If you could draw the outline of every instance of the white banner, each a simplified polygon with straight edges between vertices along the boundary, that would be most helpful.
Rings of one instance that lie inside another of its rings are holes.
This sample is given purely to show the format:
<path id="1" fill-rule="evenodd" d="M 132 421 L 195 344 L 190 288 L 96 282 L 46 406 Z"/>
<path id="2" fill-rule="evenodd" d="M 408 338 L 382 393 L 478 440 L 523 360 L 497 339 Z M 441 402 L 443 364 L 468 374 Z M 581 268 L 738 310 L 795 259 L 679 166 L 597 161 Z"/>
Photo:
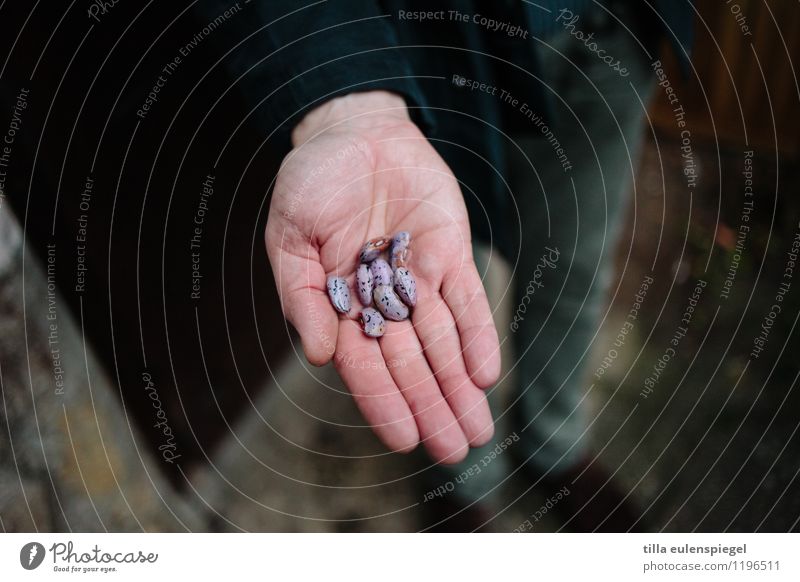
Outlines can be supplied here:
<path id="1" fill-rule="evenodd" d="M 481 580 L 581 580 L 611 579 L 615 580 L 712 580 L 717 579 L 800 580 L 798 565 L 798 538 L 790 534 L 297 534 L 5 534 L 0 537 L 0 580 L 164 580 L 189 575 L 204 580 L 294 579 L 303 580 L 390 582 L 388 581 L 476 579 Z"/>

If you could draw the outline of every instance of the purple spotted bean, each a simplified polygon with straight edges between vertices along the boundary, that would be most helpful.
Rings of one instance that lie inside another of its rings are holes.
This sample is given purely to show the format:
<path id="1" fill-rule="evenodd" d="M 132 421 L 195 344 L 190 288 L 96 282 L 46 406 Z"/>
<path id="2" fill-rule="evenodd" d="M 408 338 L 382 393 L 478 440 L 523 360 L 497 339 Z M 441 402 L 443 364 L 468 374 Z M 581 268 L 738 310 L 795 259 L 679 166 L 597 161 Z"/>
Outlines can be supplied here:
<path id="1" fill-rule="evenodd" d="M 363 305 L 367 307 L 372 304 L 373 276 L 371 271 L 369 265 L 361 263 L 356 272 L 356 287 L 359 299 Z"/>
<path id="2" fill-rule="evenodd" d="M 406 231 L 401 231 L 396 233 L 392 239 L 392 245 L 399 247 L 408 247 L 411 240 L 411 236 L 410 232 Z"/>
<path id="3" fill-rule="evenodd" d="M 410 258 L 410 248 L 411 236 L 408 231 L 400 231 L 393 237 L 390 252 L 390 259 L 392 270 L 402 267 L 406 267 Z"/>
<path id="4" fill-rule="evenodd" d="M 416 305 L 417 298 L 415 278 L 409 269 L 404 267 L 398 267 L 394 273 L 394 287 L 400 297 L 408 306 L 412 307 Z"/>
<path id="5" fill-rule="evenodd" d="M 392 271 L 389 265 L 385 260 L 378 258 L 371 263 L 370 268 L 373 279 L 373 283 L 375 287 L 384 285 L 387 286 L 391 286 L 393 282 L 393 278 Z"/>
<path id="6" fill-rule="evenodd" d="M 391 286 L 387 285 L 382 285 L 374 287 L 373 296 L 376 306 L 383 316 L 391 320 L 400 321 L 408 318 L 409 313 L 409 309 L 400 299 Z"/>
<path id="7" fill-rule="evenodd" d="M 396 249 L 392 249 L 390 256 L 390 262 L 392 270 L 399 268 L 407 266 L 410 260 L 411 250 L 407 248 L 400 248 Z"/>
<path id="8" fill-rule="evenodd" d="M 341 277 L 330 276 L 327 281 L 327 289 L 330 300 L 335 309 L 341 313 L 345 314 L 349 312 L 351 306 L 349 288 L 345 279 Z"/>
<path id="9" fill-rule="evenodd" d="M 383 236 L 372 239 L 366 242 L 360 253 L 359 257 L 360 263 L 370 263 L 379 257 L 382 252 L 389 248 L 392 240 L 388 235 L 383 235 Z"/>
<path id="10" fill-rule="evenodd" d="M 380 337 L 384 335 L 385 329 L 385 321 L 383 317 L 375 308 L 367 307 L 360 312 L 359 319 L 362 329 L 367 336 L 374 337 Z"/>

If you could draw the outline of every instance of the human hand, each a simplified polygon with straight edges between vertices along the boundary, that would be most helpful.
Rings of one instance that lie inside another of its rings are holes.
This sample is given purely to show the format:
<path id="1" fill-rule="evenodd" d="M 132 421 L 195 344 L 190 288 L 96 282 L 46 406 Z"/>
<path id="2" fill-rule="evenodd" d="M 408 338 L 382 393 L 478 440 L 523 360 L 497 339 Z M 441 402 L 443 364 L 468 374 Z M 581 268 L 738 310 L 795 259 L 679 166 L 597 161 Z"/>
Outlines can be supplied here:
<path id="1" fill-rule="evenodd" d="M 493 423 L 483 389 L 497 381 L 500 369 L 499 344 L 485 292 L 473 260 L 468 217 L 458 183 L 448 167 L 410 118 L 402 98 L 390 92 L 375 91 L 352 94 L 329 101 L 308 114 L 292 133 L 294 148 L 285 158 L 276 181 L 264 238 L 286 317 L 299 332 L 306 357 L 313 365 L 322 365 L 332 360 L 365 418 L 386 447 L 399 452 L 412 451 L 421 440 L 434 461 L 451 464 L 462 460 L 470 447 L 486 444 L 493 435 Z M 329 302 L 325 285 L 328 275 L 346 276 L 352 289 L 358 254 L 365 240 L 403 230 L 412 233 L 410 266 L 416 277 L 418 299 L 409 321 L 388 322 L 386 334 L 378 340 L 364 336 L 356 320 L 361 305 L 353 291 L 351 314 L 340 318 Z"/>

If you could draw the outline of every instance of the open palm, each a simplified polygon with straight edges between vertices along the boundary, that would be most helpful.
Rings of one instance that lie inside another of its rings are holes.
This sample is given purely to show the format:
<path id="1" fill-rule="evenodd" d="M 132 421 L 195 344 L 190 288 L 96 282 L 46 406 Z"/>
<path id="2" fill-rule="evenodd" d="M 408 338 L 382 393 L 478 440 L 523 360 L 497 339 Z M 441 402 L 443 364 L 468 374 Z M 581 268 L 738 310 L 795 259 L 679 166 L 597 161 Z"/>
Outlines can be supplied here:
<path id="1" fill-rule="evenodd" d="M 493 423 L 483 390 L 498 379 L 500 362 L 498 340 L 483 287 L 472 258 L 468 218 L 459 187 L 451 171 L 412 122 L 389 118 L 372 120 L 367 127 L 332 127 L 294 149 L 286 158 L 276 181 L 266 233 L 267 248 L 286 316 L 300 334 L 307 359 L 317 366 L 328 362 L 331 358 L 365 418 L 388 448 L 403 452 L 413 450 L 421 440 L 435 462 L 450 463 L 462 460 L 470 446 L 484 445 L 493 435 Z M 366 239 L 403 230 L 412 234 L 410 267 L 417 280 L 418 300 L 410 321 L 388 322 L 385 335 L 378 340 L 364 336 L 356 320 L 361 307 L 355 293 L 351 293 L 353 306 L 347 317 L 336 314 L 326 295 L 327 275 L 346 276 L 352 288 L 358 253 Z"/>

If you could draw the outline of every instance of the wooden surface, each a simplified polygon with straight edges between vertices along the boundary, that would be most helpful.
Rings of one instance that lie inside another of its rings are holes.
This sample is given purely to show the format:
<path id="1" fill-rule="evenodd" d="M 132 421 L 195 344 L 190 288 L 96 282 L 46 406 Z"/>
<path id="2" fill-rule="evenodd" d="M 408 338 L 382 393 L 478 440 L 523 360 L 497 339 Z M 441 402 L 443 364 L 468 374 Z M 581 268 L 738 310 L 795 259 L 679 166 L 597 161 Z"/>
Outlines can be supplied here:
<path id="1" fill-rule="evenodd" d="M 722 0 L 696 0 L 696 37 L 692 58 L 693 74 L 689 79 L 682 79 L 671 51 L 661 51 L 669 78 L 685 109 L 693 138 L 717 141 L 724 147 L 755 149 L 763 153 L 778 151 L 782 157 L 797 157 L 800 153 L 800 116 L 797 111 L 800 103 L 796 65 L 800 60 L 800 6 L 794 1 L 738 0 L 729 4 Z M 650 108 L 657 129 L 668 134 L 678 134 L 671 107 L 660 90 Z M 737 19 L 735 6 L 742 8 Z"/>

